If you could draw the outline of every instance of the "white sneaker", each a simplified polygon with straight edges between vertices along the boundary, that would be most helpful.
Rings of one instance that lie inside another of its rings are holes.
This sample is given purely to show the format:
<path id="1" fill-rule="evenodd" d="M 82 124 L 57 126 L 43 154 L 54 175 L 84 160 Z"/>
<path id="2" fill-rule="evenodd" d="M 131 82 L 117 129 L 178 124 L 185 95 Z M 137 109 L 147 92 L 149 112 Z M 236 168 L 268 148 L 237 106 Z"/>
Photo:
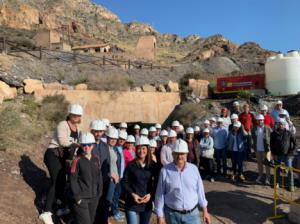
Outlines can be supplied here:
<path id="1" fill-rule="evenodd" d="M 52 213 L 50 212 L 42 212 L 44 213 L 40 214 L 39 219 L 43 221 L 44 223 L 45 224 L 54 224 L 53 220 L 52 219 Z"/>
<path id="2" fill-rule="evenodd" d="M 56 216 L 60 217 L 66 215 L 68 215 L 70 213 L 70 209 L 66 207 L 67 208 L 58 209 L 56 213 Z"/>
<path id="3" fill-rule="evenodd" d="M 258 176 L 257 180 L 256 178 L 256 183 L 261 184 L 262 182 L 262 176 Z"/>
<path id="4" fill-rule="evenodd" d="M 265 181 L 265 185 L 270 185 L 270 181 L 269 178 L 266 178 Z"/>

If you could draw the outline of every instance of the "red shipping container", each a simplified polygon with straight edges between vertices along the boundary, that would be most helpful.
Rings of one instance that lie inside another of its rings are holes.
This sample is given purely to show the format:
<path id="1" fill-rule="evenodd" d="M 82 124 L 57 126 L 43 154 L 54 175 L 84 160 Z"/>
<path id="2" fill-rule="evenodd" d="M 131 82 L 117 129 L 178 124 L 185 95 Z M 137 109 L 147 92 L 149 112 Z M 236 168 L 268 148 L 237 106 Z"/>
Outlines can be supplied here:
<path id="1" fill-rule="evenodd" d="M 235 76 L 227 77 L 223 77 L 217 78 L 217 84 L 216 88 L 217 92 L 236 92 L 242 90 L 252 90 L 265 89 L 265 75 L 263 74 L 256 74 L 252 75 Z"/>

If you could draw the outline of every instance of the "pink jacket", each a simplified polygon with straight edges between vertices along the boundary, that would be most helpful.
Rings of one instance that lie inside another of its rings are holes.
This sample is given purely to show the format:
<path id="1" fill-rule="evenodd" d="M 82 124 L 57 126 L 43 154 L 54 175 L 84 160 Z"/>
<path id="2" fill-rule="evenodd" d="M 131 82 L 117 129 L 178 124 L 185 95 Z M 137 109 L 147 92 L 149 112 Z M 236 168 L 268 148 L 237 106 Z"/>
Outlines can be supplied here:
<path id="1" fill-rule="evenodd" d="M 134 158 L 130 152 L 129 149 L 125 148 L 123 151 L 124 159 L 125 169 L 127 165 L 127 164 L 133 160 Z M 135 153 L 135 148 L 133 150 Z"/>

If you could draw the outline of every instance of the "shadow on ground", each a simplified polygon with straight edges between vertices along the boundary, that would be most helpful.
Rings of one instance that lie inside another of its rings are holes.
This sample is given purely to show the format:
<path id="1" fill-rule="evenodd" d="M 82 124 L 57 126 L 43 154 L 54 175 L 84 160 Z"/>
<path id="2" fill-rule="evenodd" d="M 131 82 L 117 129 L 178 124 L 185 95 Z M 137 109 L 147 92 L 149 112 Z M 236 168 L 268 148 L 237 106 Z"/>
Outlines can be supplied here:
<path id="1" fill-rule="evenodd" d="M 45 171 L 41 169 L 31 160 L 29 156 L 25 155 L 21 155 L 21 159 L 19 162 L 20 171 L 22 174 L 24 181 L 31 187 L 35 194 L 35 198 L 34 202 L 36 207 L 40 214 L 44 206 L 45 193 L 47 192 L 47 189 L 49 185 L 50 181 Z"/>

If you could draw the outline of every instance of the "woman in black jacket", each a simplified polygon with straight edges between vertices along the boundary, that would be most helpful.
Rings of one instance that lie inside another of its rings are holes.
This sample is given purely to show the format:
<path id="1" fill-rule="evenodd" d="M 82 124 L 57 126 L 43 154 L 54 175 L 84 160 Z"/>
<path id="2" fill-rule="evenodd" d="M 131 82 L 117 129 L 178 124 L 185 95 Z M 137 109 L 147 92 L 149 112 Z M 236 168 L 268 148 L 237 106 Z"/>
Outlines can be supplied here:
<path id="1" fill-rule="evenodd" d="M 102 186 L 103 188 L 100 164 L 100 159 L 96 156 L 91 153 L 94 147 L 95 141 L 94 136 L 90 133 L 83 133 L 80 138 L 80 143 L 83 150 L 82 154 L 74 159 L 71 167 L 71 171 L 70 182 L 74 200 L 73 209 L 75 221 L 76 224 L 93 224 L 99 199 L 102 193 Z"/>
<path id="2" fill-rule="evenodd" d="M 125 191 L 126 198 L 125 202 L 126 218 L 128 224 L 148 224 L 151 217 L 153 207 L 152 202 L 155 196 L 155 192 L 158 174 L 158 169 L 156 164 L 151 161 L 151 155 L 149 147 L 149 142 L 148 138 L 141 136 L 136 145 L 137 146 L 136 153 L 136 158 L 127 165 L 124 175 L 123 183 Z"/>

